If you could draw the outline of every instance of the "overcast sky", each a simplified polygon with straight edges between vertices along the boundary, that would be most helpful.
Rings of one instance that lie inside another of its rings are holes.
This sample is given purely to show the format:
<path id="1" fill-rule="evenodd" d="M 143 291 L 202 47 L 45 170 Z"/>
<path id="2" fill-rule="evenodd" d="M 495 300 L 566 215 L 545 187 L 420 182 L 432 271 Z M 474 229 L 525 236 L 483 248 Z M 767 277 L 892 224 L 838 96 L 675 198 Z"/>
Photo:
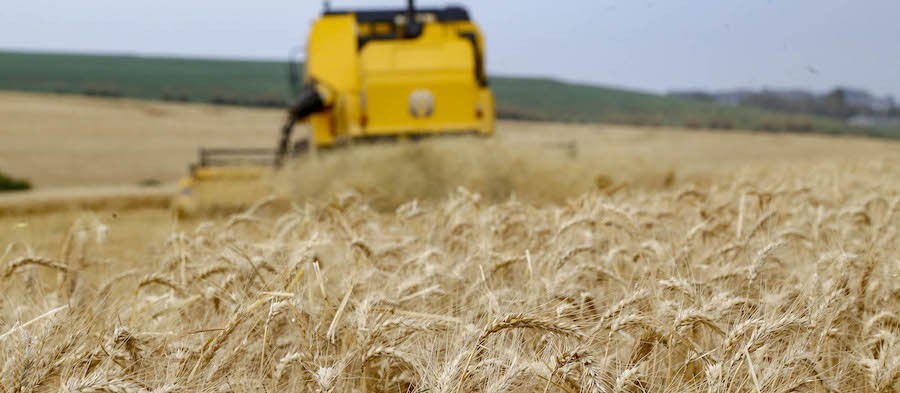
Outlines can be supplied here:
<path id="1" fill-rule="evenodd" d="M 862 87 L 880 95 L 892 94 L 900 99 L 900 0 L 567 0 L 545 1 L 503 0 L 451 1 L 466 4 L 487 35 L 489 71 L 493 74 L 542 76 L 658 92 L 681 88 L 796 87 L 825 90 L 837 85 Z M 292 46 L 302 45 L 312 20 L 321 9 L 321 1 L 307 0 L 4 0 L 0 12 L 0 48 L 24 50 L 53 50 L 237 58 L 284 59 Z M 333 7 L 405 4 L 405 0 L 383 1 L 333 0 Z M 424 5 L 444 4 L 432 1 L 420 1 Z"/>

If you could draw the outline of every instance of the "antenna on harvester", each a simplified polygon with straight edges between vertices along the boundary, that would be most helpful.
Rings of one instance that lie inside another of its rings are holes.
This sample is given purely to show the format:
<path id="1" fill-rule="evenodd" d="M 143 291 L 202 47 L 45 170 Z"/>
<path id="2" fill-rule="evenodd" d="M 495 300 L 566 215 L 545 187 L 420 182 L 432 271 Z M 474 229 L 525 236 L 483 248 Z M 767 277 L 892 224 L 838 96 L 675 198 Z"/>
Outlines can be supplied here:
<path id="1" fill-rule="evenodd" d="M 406 19 L 405 34 L 404 34 L 406 38 L 411 38 L 418 37 L 422 31 L 422 27 L 416 19 L 416 13 L 415 0 L 407 0 Z"/>

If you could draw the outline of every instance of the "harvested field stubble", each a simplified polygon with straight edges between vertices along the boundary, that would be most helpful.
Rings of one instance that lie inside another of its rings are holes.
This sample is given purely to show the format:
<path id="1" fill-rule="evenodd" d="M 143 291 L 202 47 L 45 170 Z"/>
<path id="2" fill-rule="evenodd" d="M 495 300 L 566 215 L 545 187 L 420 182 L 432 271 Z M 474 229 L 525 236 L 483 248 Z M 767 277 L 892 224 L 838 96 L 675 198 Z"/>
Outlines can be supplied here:
<path id="1" fill-rule="evenodd" d="M 327 202 L 282 209 L 263 202 L 240 215 L 177 232 L 144 259 L 102 265 L 104 232 L 97 221 L 82 220 L 71 229 L 59 252 L 39 256 L 26 245 L 11 245 L 4 253 L 0 320 L 0 391 L 217 392 L 221 391 L 420 392 L 522 391 L 567 392 L 896 392 L 900 386 L 900 242 L 900 185 L 895 161 L 786 166 L 751 171 L 704 186 L 680 186 L 659 191 L 630 189 L 612 195 L 590 192 L 561 204 L 536 205 L 516 199 L 495 203 L 461 188 L 442 201 L 407 202 L 388 214 L 373 208 L 360 193 L 340 193 Z"/>

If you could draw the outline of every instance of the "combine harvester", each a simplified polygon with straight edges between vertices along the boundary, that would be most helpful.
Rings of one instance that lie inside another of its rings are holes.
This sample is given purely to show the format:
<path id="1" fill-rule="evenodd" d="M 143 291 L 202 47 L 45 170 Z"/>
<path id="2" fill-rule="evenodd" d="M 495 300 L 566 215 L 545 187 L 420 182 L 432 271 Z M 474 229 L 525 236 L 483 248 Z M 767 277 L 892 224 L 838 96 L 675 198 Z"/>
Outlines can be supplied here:
<path id="1" fill-rule="evenodd" d="M 309 153 L 313 150 L 325 150 L 362 142 L 412 140 L 428 136 L 469 134 L 487 136 L 493 135 L 495 124 L 494 100 L 485 71 L 483 34 L 472 21 L 466 9 L 454 6 L 441 9 L 417 9 L 413 0 L 409 0 L 406 9 L 350 10 L 333 10 L 326 3 L 325 10 L 312 27 L 306 48 L 305 73 L 301 87 L 295 63 L 290 66 L 290 79 L 296 98 L 291 106 L 276 149 L 201 149 L 199 162 L 191 167 L 191 175 L 182 181 L 175 207 L 180 214 L 188 214 L 199 208 L 213 208 L 245 204 L 271 192 L 262 181 L 289 158 Z M 310 133 L 292 143 L 292 134 L 295 124 L 308 122 Z"/>

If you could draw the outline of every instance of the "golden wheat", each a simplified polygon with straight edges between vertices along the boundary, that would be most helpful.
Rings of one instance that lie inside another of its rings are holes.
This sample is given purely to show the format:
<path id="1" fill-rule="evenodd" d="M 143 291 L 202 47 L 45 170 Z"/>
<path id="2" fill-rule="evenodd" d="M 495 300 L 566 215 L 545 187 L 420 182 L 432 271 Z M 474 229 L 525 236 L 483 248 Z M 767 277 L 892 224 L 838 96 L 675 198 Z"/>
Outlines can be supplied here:
<path id="1" fill-rule="evenodd" d="M 365 187 L 309 203 L 280 203 L 271 197 L 234 216 L 178 225 L 169 239 L 126 254 L 108 254 L 117 233 L 98 216 L 86 217 L 61 234 L 57 251 L 17 241 L 3 253 L 0 310 L 0 392 L 245 392 L 254 391 L 467 392 L 895 392 L 900 390 L 900 224 L 900 181 L 897 162 L 864 161 L 822 165 L 763 166 L 704 184 L 677 183 L 665 187 L 631 186 L 597 189 L 593 178 L 570 198 L 559 198 L 571 177 L 549 180 L 533 169 L 528 181 L 542 184 L 535 195 L 503 195 L 510 185 L 493 185 L 482 195 L 478 180 L 460 189 L 438 188 L 438 196 L 407 200 L 412 186 L 399 189 L 396 203 L 363 191 Z M 397 157 L 429 161 L 401 149 Z M 58 260 L 33 256 L 35 252 L 60 256 Z"/>

